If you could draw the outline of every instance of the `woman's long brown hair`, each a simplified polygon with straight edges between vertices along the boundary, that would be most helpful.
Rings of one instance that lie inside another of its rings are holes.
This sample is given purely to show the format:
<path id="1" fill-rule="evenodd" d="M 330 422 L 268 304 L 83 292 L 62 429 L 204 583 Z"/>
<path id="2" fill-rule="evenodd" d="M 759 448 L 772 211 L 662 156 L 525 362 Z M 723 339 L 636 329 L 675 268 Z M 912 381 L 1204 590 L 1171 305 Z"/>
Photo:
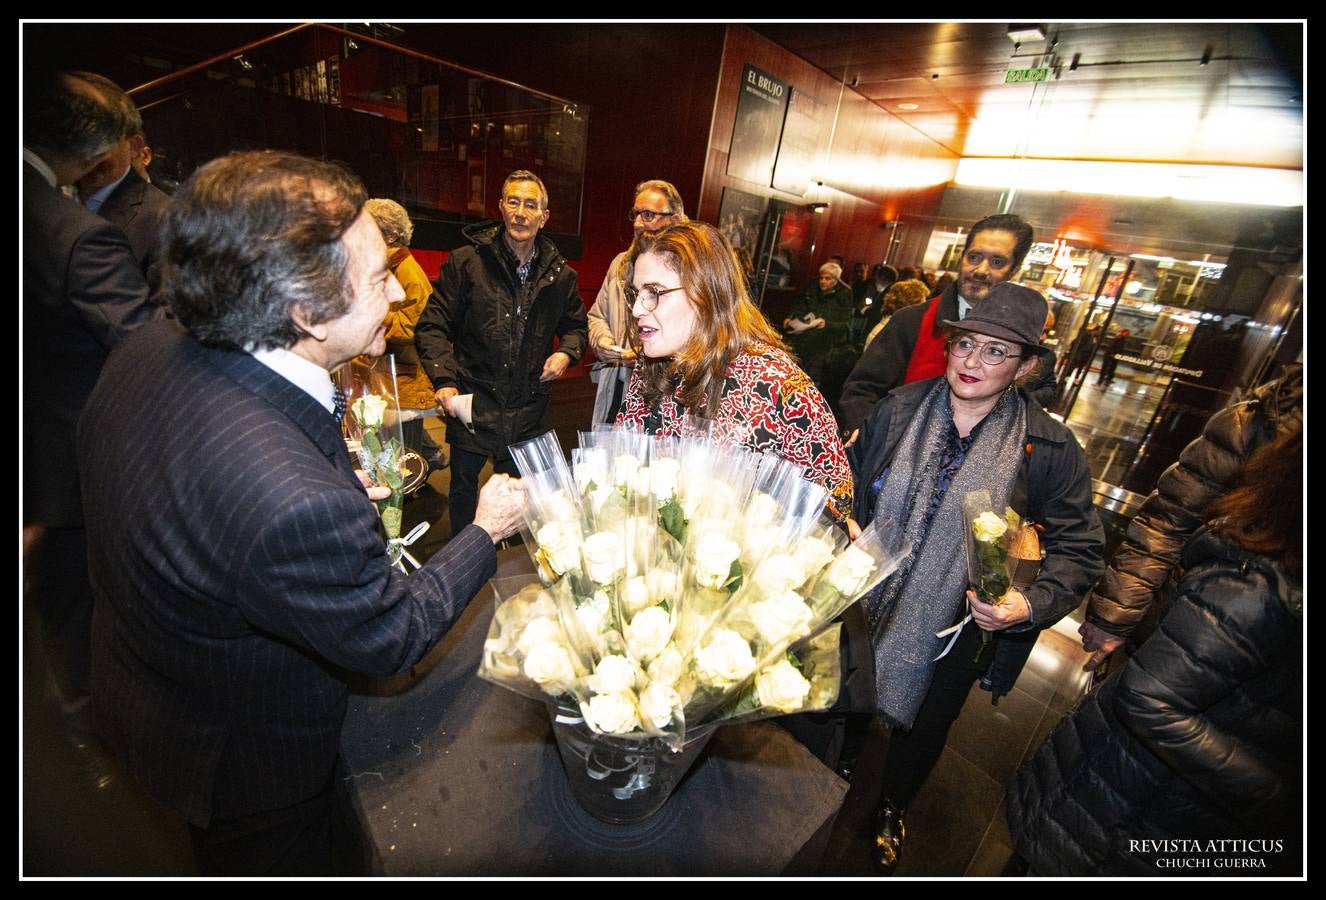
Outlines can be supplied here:
<path id="1" fill-rule="evenodd" d="M 1302 558 L 1302 431 L 1296 427 L 1254 453 L 1246 463 L 1233 490 L 1211 503 L 1206 510 L 1206 518 L 1213 528 L 1244 548 L 1268 557 L 1277 563 L 1286 575 L 1296 576 L 1300 573 Z"/>
<path id="2" fill-rule="evenodd" d="M 652 234 L 642 234 L 633 244 L 626 274 L 627 285 L 633 284 L 634 262 L 647 252 L 660 256 L 670 270 L 675 271 L 697 317 L 696 328 L 687 344 L 671 359 L 650 359 L 640 356 L 637 365 L 642 381 L 642 396 L 651 405 L 661 397 L 673 394 L 681 386 L 679 400 L 685 411 L 705 418 L 714 415 L 729 366 L 740 353 L 760 343 L 786 351 L 786 344 L 751 301 L 731 247 L 719 231 L 706 223 L 687 222 L 673 225 Z M 629 317 L 630 340 L 638 352 L 641 346 L 634 316 Z"/>

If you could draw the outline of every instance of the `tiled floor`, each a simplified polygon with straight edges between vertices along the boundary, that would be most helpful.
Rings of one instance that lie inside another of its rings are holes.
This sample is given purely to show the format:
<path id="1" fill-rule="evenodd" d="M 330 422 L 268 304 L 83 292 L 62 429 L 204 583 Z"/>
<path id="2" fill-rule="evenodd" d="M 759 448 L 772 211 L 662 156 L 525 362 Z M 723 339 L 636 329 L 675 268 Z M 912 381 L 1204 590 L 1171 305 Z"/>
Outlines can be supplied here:
<path id="1" fill-rule="evenodd" d="M 992 708 L 988 694 L 974 688 L 937 767 L 907 813 L 908 838 L 898 876 L 996 876 L 1009 873 L 1013 855 L 1003 808 L 1004 786 L 1025 756 L 1034 750 L 1085 689 L 1088 677 L 1080 671 L 1085 655 L 1075 635 L 1076 621 L 1068 619 L 1042 636 L 1014 691 Z M 160 876 L 192 874 L 188 834 L 182 821 L 149 799 L 118 770 L 108 786 L 97 789 L 61 736 L 58 719 L 46 693 L 46 674 L 30 638 L 36 623 L 29 615 L 25 620 L 22 704 L 21 873 L 28 876 Z M 797 874 L 828 876 L 873 876 L 868 852 L 869 824 L 888 734 L 881 730 L 872 732 L 846 800 L 828 836 L 822 860 L 797 859 L 792 871 Z M 433 473 L 426 489 L 406 506 L 407 520 L 436 522 L 419 547 L 424 555 L 433 553 L 449 536 L 445 520 L 447 472 Z M 559 381 L 554 392 L 553 420 L 565 447 L 575 446 L 575 430 L 587 421 L 593 392 L 586 378 Z"/>

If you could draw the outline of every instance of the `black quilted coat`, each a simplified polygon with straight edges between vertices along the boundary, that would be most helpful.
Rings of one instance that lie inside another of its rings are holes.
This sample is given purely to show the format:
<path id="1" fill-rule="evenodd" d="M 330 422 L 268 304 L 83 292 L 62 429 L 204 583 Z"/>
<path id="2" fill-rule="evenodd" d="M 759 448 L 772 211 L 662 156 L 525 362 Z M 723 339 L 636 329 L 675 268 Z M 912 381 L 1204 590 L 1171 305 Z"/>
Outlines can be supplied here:
<path id="1" fill-rule="evenodd" d="M 1258 388 L 1249 400 L 1222 409 L 1211 417 L 1200 436 L 1182 451 L 1177 462 L 1164 471 L 1128 528 L 1126 538 L 1088 598 L 1087 620 L 1104 630 L 1121 637 L 1130 635 L 1144 617 L 1158 592 L 1164 590 L 1187 539 L 1203 524 L 1205 507 L 1228 491 L 1251 454 L 1284 433 L 1300 427 L 1302 418 L 1302 368 L 1296 365 L 1288 368 L 1283 376 Z"/>
<path id="2" fill-rule="evenodd" d="M 1171 857 L 1194 855 L 1167 843 L 1160 852 L 1138 841 L 1279 840 L 1279 850 L 1251 854 L 1269 866 L 1236 874 L 1297 874 L 1300 861 L 1302 711 L 1302 591 L 1264 557 L 1248 552 L 1210 530 L 1199 532 L 1182 554 L 1187 573 L 1157 631 L 1115 676 L 1081 702 L 1018 773 L 1007 794 L 1008 819 L 1017 850 L 1041 875 L 1234 875 L 1218 869 L 1172 869 Z M 1213 859 L 1239 855 L 1223 844 Z"/>

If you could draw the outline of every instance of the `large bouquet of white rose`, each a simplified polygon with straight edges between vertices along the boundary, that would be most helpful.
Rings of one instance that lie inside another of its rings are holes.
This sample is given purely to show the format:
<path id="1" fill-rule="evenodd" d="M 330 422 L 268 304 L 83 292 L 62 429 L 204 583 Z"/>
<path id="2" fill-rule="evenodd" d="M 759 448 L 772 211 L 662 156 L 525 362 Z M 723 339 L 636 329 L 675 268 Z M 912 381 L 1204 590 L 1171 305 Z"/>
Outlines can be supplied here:
<path id="1" fill-rule="evenodd" d="M 887 575 L 902 558 L 881 523 L 850 546 L 843 531 L 822 515 L 828 493 L 803 477 L 802 467 L 709 437 L 657 438 L 620 429 L 584 433 L 568 467 L 552 434 L 512 448 L 528 500 L 524 534 L 539 580 L 518 589 L 498 584 L 500 601 L 490 629 L 479 675 L 504 686 L 578 710 L 594 733 L 635 738 L 657 737 L 679 747 L 687 735 L 721 722 L 828 708 L 836 699 L 840 684 L 837 615 Z"/>

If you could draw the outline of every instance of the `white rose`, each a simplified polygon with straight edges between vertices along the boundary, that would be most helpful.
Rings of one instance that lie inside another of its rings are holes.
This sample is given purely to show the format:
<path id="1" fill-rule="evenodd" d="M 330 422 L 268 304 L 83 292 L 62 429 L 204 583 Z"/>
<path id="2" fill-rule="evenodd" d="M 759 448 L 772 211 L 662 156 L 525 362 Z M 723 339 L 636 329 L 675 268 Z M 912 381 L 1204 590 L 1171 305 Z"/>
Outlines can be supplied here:
<path id="1" fill-rule="evenodd" d="M 610 486 L 607 475 L 606 454 L 602 449 L 595 448 L 582 452 L 580 461 L 574 464 L 573 473 L 577 488 L 584 493 L 592 483 L 598 487 Z"/>
<path id="2" fill-rule="evenodd" d="M 629 693 L 610 693 L 594 696 L 587 705 L 582 707 L 582 713 L 589 723 L 602 733 L 625 734 L 635 730 L 639 723 L 638 710 L 633 696 Z"/>
<path id="3" fill-rule="evenodd" d="M 586 681 L 590 689 L 599 694 L 608 694 L 632 691 L 637 683 L 637 668 L 631 661 L 620 655 L 609 655 L 603 657 L 596 666 L 593 673 Z"/>
<path id="4" fill-rule="evenodd" d="M 545 643 L 534 648 L 525 658 L 523 669 L 526 676 L 536 683 L 549 694 L 556 695 L 565 692 L 576 676 L 571 656 L 567 648 L 559 643 Z"/>
<path id="5" fill-rule="evenodd" d="M 749 499 L 746 509 L 746 518 L 748 522 L 762 523 L 775 522 L 781 520 L 781 510 L 774 498 L 765 492 L 755 491 Z"/>
<path id="6" fill-rule="evenodd" d="M 659 607 L 653 606 L 638 613 L 629 623 L 626 630 L 627 647 L 634 658 L 641 662 L 646 662 L 655 658 L 666 646 L 671 636 L 672 622 L 669 614 Z"/>
<path id="7" fill-rule="evenodd" d="M 717 628 L 707 643 L 696 654 L 697 673 L 702 681 L 716 687 L 725 688 L 744 679 L 754 671 L 756 663 L 747 641 L 734 631 L 724 628 Z"/>
<path id="8" fill-rule="evenodd" d="M 775 525 L 761 525 L 751 521 L 746 525 L 742 541 L 747 559 L 760 559 L 772 547 L 780 545 L 783 541 L 782 529 Z"/>
<path id="9" fill-rule="evenodd" d="M 987 511 L 980 514 L 973 523 L 973 532 L 976 539 L 983 542 L 990 542 L 1000 537 L 1007 531 L 1008 525 L 1005 519 L 997 515 L 992 511 Z"/>
<path id="10" fill-rule="evenodd" d="M 540 617 L 532 620 L 522 630 L 516 644 L 522 655 L 527 656 L 539 645 L 547 643 L 559 643 L 562 637 L 563 631 L 559 623 L 554 619 L 546 617 Z"/>
<path id="11" fill-rule="evenodd" d="M 872 557 L 855 546 L 850 546 L 833 561 L 827 573 L 829 584 L 842 595 L 854 598 L 864 587 L 875 567 L 875 563 Z"/>
<path id="12" fill-rule="evenodd" d="M 718 589 L 728 580 L 732 564 L 740 554 L 740 546 L 730 539 L 710 537 L 701 541 L 695 552 L 693 561 L 696 580 L 703 587 Z"/>
<path id="13" fill-rule="evenodd" d="M 761 670 L 755 680 L 757 695 L 762 707 L 776 709 L 782 712 L 793 712 L 803 707 L 811 686 L 805 677 L 785 658 L 774 665 Z"/>
<path id="14" fill-rule="evenodd" d="M 632 616 L 651 605 L 651 594 L 645 578 L 638 576 L 627 579 L 621 587 L 620 597 L 624 611 L 628 616 Z"/>
<path id="15" fill-rule="evenodd" d="M 581 551 L 585 574 L 594 581 L 600 584 L 609 584 L 625 568 L 625 554 L 621 539 L 617 534 L 610 532 L 599 532 L 585 539 Z"/>
<path id="16" fill-rule="evenodd" d="M 802 565 L 807 579 L 816 574 L 833 559 L 835 547 L 832 541 L 813 536 L 809 536 L 799 541 L 792 553 Z"/>
<path id="17" fill-rule="evenodd" d="M 388 404 L 386 398 L 378 395 L 366 395 L 356 399 L 353 403 L 352 409 L 356 418 L 363 428 L 377 428 L 381 427 L 386 409 Z"/>
<path id="18" fill-rule="evenodd" d="M 638 458 L 630 454 L 619 454 L 614 460 L 614 485 L 620 487 L 631 485 L 641 465 Z"/>
<path id="19" fill-rule="evenodd" d="M 575 615 L 586 636 L 597 646 L 601 643 L 602 633 L 604 629 L 606 616 L 595 604 L 586 603 L 576 608 Z"/>
<path id="20" fill-rule="evenodd" d="M 789 554 L 776 553 L 766 558 L 756 569 L 752 577 L 752 583 L 761 596 L 777 595 L 796 589 L 806 580 L 805 570 L 800 560 Z"/>
<path id="21" fill-rule="evenodd" d="M 547 564 L 556 576 L 560 576 L 569 570 L 578 568 L 581 539 L 580 528 L 573 522 L 552 521 L 540 527 L 536 535 L 536 540 Z"/>
<path id="22" fill-rule="evenodd" d="M 654 460 L 650 468 L 651 485 L 654 496 L 661 502 L 676 495 L 680 470 L 680 464 L 676 459 L 668 458 Z"/>
<path id="23" fill-rule="evenodd" d="M 682 674 L 684 666 L 684 662 L 680 652 L 674 643 L 669 643 L 664 649 L 648 666 L 648 674 L 654 683 L 669 685 L 675 684 Z"/>
<path id="24" fill-rule="evenodd" d="M 648 495 L 650 491 L 651 481 L 651 469 L 647 466 L 642 466 L 637 471 L 631 480 L 631 490 L 635 493 L 642 496 Z"/>
<path id="25" fill-rule="evenodd" d="M 650 599 L 656 604 L 660 602 L 667 602 L 674 607 L 678 593 L 678 577 L 675 572 L 662 569 L 655 569 L 648 572 L 645 577 L 650 593 Z"/>
<path id="26" fill-rule="evenodd" d="M 611 484 L 603 483 L 597 483 L 595 488 L 587 493 L 587 497 L 592 511 L 596 515 L 601 512 L 606 502 L 612 497 L 616 495 L 616 490 Z"/>
<path id="27" fill-rule="evenodd" d="M 652 683 L 639 694 L 639 709 L 644 720 L 656 729 L 662 729 L 671 721 L 675 709 L 681 705 L 680 697 L 674 688 L 667 684 Z"/>
<path id="28" fill-rule="evenodd" d="M 812 612 L 800 596 L 792 590 L 751 604 L 748 609 L 748 615 L 765 642 L 771 646 L 785 640 L 790 642 L 808 633 L 813 617 Z"/>

